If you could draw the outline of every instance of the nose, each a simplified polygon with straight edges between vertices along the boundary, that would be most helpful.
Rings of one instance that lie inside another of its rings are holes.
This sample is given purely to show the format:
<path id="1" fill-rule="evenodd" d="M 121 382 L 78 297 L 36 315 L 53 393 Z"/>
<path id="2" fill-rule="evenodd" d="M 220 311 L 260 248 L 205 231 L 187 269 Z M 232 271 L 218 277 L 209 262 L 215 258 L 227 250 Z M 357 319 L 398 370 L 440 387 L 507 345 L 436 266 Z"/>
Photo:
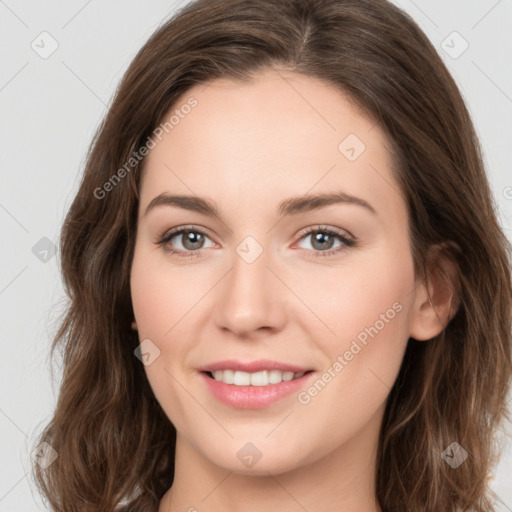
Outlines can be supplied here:
<path id="1" fill-rule="evenodd" d="M 287 287 L 277 278 L 275 269 L 269 267 L 270 261 L 268 251 L 264 251 L 253 261 L 244 257 L 243 253 L 234 253 L 233 264 L 231 269 L 219 285 L 218 297 L 216 297 L 215 322 L 218 328 L 232 333 L 241 338 L 251 338 L 263 335 L 267 336 L 282 329 L 286 320 L 286 304 L 290 304 Z"/>

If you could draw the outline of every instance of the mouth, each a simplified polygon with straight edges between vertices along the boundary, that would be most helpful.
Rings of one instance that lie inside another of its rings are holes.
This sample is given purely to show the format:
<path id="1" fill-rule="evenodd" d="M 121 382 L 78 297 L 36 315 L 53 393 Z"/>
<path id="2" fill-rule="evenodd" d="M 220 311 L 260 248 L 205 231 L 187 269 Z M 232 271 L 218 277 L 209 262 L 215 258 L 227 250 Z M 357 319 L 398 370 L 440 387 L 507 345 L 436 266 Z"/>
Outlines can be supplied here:
<path id="1" fill-rule="evenodd" d="M 243 361 L 235 359 L 227 359 L 199 367 L 199 373 L 206 388 L 214 398 L 228 406 L 240 409 L 262 409 L 297 393 L 314 378 L 315 370 L 306 366 L 302 366 L 272 359 L 263 359 L 248 361 Z"/>
<path id="2" fill-rule="evenodd" d="M 313 370 L 308 370 L 299 372 L 275 370 L 263 370 L 255 372 L 249 372 L 231 369 L 223 369 L 225 370 L 205 371 L 201 372 L 211 379 L 228 385 L 239 386 L 244 386 L 259 387 L 273 385 L 291 381 L 298 379 L 308 374 L 313 372 Z"/>

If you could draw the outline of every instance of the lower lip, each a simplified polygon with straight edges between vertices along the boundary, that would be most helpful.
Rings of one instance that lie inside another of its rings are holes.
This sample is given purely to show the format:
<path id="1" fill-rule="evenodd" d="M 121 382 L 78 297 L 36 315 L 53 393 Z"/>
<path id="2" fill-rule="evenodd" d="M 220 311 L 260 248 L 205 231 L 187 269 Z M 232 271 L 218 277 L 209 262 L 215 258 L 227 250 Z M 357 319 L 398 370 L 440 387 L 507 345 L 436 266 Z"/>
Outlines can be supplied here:
<path id="1" fill-rule="evenodd" d="M 223 403 L 236 408 L 245 409 L 259 409 L 264 408 L 291 394 L 300 390 L 311 376 L 313 372 L 308 373 L 299 378 L 288 381 L 284 381 L 278 384 L 271 384 L 264 386 L 239 386 L 231 384 L 225 384 L 210 377 L 204 372 L 200 373 L 207 387 L 214 396 Z"/>

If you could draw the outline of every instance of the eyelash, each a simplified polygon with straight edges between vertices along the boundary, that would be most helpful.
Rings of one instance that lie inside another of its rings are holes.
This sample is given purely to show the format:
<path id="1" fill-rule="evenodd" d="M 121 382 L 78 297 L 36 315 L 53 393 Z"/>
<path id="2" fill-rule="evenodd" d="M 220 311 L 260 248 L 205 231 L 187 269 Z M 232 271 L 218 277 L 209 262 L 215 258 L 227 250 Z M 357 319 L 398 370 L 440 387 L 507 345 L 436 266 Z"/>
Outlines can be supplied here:
<path id="1" fill-rule="evenodd" d="M 208 234 L 202 230 L 192 226 L 185 226 L 169 231 L 165 231 L 154 244 L 160 245 L 165 252 L 170 253 L 183 258 L 192 258 L 201 256 L 201 249 L 194 251 L 185 251 L 173 249 L 169 243 L 171 239 L 188 231 L 194 233 L 198 233 L 209 238 Z M 356 244 L 356 239 L 345 236 L 342 232 L 330 227 L 316 226 L 302 233 L 300 240 L 314 233 L 321 233 L 333 236 L 339 240 L 347 247 L 354 247 Z M 337 254 L 344 249 L 344 246 L 323 251 L 315 251 L 315 257 L 326 257 Z"/>

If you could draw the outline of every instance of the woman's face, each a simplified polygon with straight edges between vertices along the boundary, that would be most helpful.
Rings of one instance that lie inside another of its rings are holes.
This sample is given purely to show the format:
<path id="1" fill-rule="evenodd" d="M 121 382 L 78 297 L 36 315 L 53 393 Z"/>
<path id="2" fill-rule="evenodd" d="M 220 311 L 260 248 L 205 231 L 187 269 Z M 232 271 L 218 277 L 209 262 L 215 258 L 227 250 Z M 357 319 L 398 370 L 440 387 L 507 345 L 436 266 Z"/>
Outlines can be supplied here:
<path id="1" fill-rule="evenodd" d="M 377 438 L 387 396 L 395 380 L 415 321 L 416 286 L 409 240 L 406 205 L 391 170 L 392 162 L 383 132 L 336 89 L 320 81 L 294 73 L 265 71 L 250 83 L 221 79 L 189 89 L 168 113 L 175 116 L 148 155 L 141 184 L 136 243 L 131 275 L 132 300 L 149 382 L 161 406 L 178 431 L 178 440 L 204 460 L 231 471 L 259 474 L 289 471 Z M 205 372 L 217 370 L 218 381 Z M 184 228 L 186 233 L 169 233 Z"/>

